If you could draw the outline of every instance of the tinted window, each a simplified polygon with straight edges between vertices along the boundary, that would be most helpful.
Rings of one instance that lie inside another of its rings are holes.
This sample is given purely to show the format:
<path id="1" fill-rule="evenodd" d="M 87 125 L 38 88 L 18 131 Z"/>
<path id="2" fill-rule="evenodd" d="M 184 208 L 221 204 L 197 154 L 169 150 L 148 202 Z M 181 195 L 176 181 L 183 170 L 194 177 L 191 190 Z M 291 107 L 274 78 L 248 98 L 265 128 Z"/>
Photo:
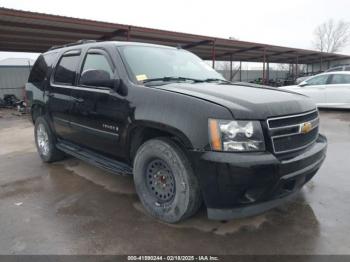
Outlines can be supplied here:
<path id="1" fill-rule="evenodd" d="M 308 80 L 306 80 L 307 84 L 310 85 L 322 85 L 326 84 L 328 77 L 328 75 L 320 75 L 322 76 L 317 76 L 312 78 Z"/>
<path id="2" fill-rule="evenodd" d="M 76 73 L 76 69 L 79 62 L 79 55 L 70 55 L 68 56 L 63 56 L 60 60 L 56 68 L 55 74 L 54 77 L 54 82 L 59 83 L 71 85 L 74 85 L 75 77 Z"/>
<path id="3" fill-rule="evenodd" d="M 344 71 L 350 71 L 350 66 L 346 66 L 348 67 L 345 67 Z"/>
<path id="4" fill-rule="evenodd" d="M 342 74 L 336 74 L 332 76 L 331 84 L 350 84 L 350 75 Z"/>
<path id="5" fill-rule="evenodd" d="M 109 63 L 107 59 L 104 55 L 100 54 L 88 54 L 86 57 L 81 74 L 89 70 L 102 70 L 108 73 L 111 79 L 113 76 L 113 72 L 112 68 Z"/>
<path id="6" fill-rule="evenodd" d="M 57 58 L 57 53 L 50 53 L 48 54 L 40 55 L 36 61 L 31 71 L 28 81 L 32 83 L 42 84 L 46 77 L 47 78 L 51 71 L 53 63 L 54 63 Z"/>

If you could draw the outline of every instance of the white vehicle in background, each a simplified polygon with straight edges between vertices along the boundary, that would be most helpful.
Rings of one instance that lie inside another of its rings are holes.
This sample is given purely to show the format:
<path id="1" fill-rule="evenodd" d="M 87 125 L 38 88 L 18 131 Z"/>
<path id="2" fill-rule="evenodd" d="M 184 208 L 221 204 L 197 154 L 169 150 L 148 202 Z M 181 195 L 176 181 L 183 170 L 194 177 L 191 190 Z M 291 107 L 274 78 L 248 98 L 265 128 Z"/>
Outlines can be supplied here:
<path id="1" fill-rule="evenodd" d="M 344 65 L 335 66 L 327 70 L 326 72 L 342 71 L 350 71 L 350 65 L 348 64 Z"/>
<path id="2" fill-rule="evenodd" d="M 297 84 L 297 85 L 306 80 L 312 77 L 310 76 L 301 76 L 303 77 L 299 77 L 295 80 L 295 84 Z"/>
<path id="3" fill-rule="evenodd" d="M 336 72 L 328 72 L 324 73 L 311 77 L 295 86 L 289 86 L 281 87 L 281 89 L 287 90 L 303 94 L 312 98 L 319 108 L 345 108 L 350 109 L 350 72 L 346 71 L 338 71 Z"/>

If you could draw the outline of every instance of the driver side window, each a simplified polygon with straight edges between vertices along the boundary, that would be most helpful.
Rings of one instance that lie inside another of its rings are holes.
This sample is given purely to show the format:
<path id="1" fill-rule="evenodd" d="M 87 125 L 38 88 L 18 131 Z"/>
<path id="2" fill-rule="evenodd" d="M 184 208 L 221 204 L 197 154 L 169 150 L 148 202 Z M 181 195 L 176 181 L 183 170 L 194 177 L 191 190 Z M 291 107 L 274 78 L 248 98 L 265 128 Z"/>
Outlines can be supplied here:
<path id="1" fill-rule="evenodd" d="M 327 82 L 327 80 L 329 76 L 327 75 L 320 75 L 322 76 L 317 76 L 310 79 L 306 81 L 308 86 L 311 85 L 325 85 Z"/>
<path id="2" fill-rule="evenodd" d="M 89 81 L 89 86 L 98 86 L 99 81 L 104 80 L 108 80 L 106 81 L 113 79 L 113 70 L 107 58 L 103 54 L 97 53 L 88 53 L 85 59 L 84 64 L 81 71 L 81 77 L 79 83 L 83 85 L 85 84 L 83 83 Z M 95 85 L 93 80 L 97 80 Z"/>

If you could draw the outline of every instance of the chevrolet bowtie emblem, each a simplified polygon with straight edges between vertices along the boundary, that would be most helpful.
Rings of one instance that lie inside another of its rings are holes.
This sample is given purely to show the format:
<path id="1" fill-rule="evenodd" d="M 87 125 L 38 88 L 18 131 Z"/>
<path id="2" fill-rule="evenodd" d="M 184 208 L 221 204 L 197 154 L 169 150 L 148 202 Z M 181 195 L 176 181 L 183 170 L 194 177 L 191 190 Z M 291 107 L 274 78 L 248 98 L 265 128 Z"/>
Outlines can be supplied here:
<path id="1" fill-rule="evenodd" d="M 307 122 L 300 124 L 300 133 L 305 134 L 311 131 L 312 129 L 312 124 L 310 122 Z"/>

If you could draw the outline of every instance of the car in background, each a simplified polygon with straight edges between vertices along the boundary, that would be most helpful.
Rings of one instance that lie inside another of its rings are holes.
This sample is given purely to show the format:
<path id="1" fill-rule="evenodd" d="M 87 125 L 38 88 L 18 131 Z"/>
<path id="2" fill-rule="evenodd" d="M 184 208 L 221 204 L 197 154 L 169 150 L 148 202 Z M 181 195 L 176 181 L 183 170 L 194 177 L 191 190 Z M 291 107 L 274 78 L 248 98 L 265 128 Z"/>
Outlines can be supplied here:
<path id="1" fill-rule="evenodd" d="M 348 63 L 347 65 L 335 66 L 327 70 L 326 72 L 330 72 L 341 71 L 350 71 L 350 66 Z"/>
<path id="2" fill-rule="evenodd" d="M 296 85 L 297 83 L 297 85 L 311 77 L 312 76 L 301 76 L 303 77 L 298 77 L 295 82 Z"/>
<path id="3" fill-rule="evenodd" d="M 312 77 L 298 84 L 299 85 L 281 87 L 281 89 L 296 92 L 307 96 L 313 99 L 319 108 L 345 108 L 350 109 L 350 72 L 346 71 L 339 71 L 335 72 L 329 72 L 320 74 Z"/>

